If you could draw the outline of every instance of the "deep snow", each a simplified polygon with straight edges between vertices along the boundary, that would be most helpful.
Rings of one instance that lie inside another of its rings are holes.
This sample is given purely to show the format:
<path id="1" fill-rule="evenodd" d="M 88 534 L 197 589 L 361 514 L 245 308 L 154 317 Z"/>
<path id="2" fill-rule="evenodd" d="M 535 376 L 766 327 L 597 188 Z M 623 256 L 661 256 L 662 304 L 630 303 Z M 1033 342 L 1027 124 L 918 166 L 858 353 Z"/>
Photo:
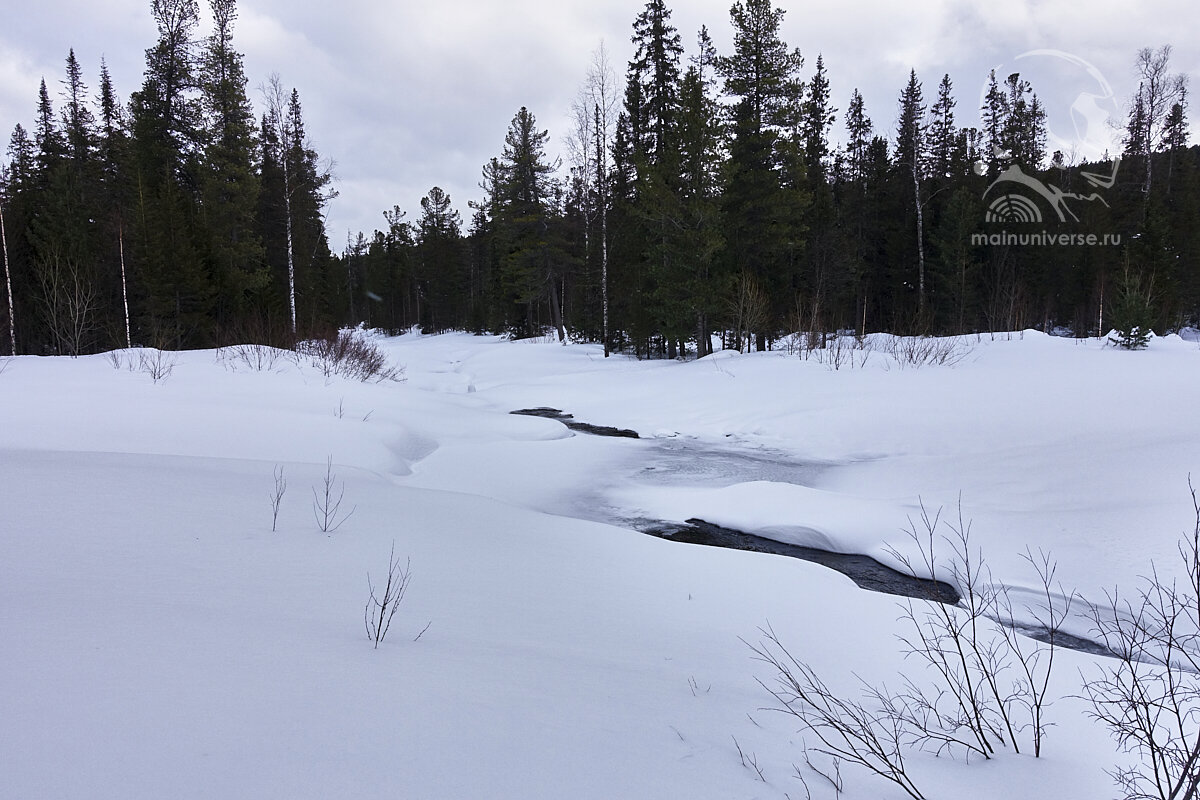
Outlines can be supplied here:
<path id="1" fill-rule="evenodd" d="M 0 797 L 597 797 L 804 797 L 792 765 L 803 763 L 795 721 L 761 709 L 771 701 L 755 679 L 769 677 L 742 642 L 766 622 L 840 689 L 913 671 L 897 642 L 897 605 L 815 565 L 778 557 L 681 545 L 638 534 L 620 523 L 640 516 L 679 521 L 691 516 L 788 540 L 885 557 L 888 546 L 904 549 L 906 520 L 920 508 L 961 505 L 1000 582 L 1020 587 L 1031 579 L 1019 555 L 1027 546 L 1053 551 L 1063 583 L 1097 599 L 1111 585 L 1129 586 L 1155 560 L 1169 572 L 1177 536 L 1192 526 L 1186 479 L 1200 451 L 1194 403 L 1200 384 L 1197 344 L 1167 336 L 1142 354 L 1028 333 L 978 341 L 958 366 L 904 369 L 877 353 L 861 368 L 835 370 L 782 353 L 717 355 L 688 363 L 603 359 L 598 349 L 450 334 L 377 340 L 407 371 L 406 383 L 361 384 L 281 360 L 272 372 L 249 371 L 212 351 L 182 353 L 166 381 L 112 366 L 105 357 L 12 359 L 0 383 Z M 1071 696 L 1097 659 L 1070 652 L 1059 666 L 1045 758 L 1008 755 L 980 765 L 915 755 L 912 769 L 929 797 L 1110 796 L 1114 746 Z M 392 542 L 412 562 L 413 583 L 387 642 L 373 651 L 361 625 L 368 573 L 381 574 Z M 312 520 L 312 494 L 330 456 L 354 513 L 338 531 L 323 535 Z M 590 423 L 636 429 L 646 441 L 574 435 L 557 422 L 507 413 L 549 405 Z M 900 790 L 847 768 L 846 798 L 899 798 Z M 269 494 L 277 464 L 289 480 L 277 532 L 272 532 Z M 765 783 L 739 759 L 733 739 L 763 767 Z M 809 773 L 813 797 L 833 797 L 833 790 Z M 758 459 L 788 464 L 758 471 Z"/>

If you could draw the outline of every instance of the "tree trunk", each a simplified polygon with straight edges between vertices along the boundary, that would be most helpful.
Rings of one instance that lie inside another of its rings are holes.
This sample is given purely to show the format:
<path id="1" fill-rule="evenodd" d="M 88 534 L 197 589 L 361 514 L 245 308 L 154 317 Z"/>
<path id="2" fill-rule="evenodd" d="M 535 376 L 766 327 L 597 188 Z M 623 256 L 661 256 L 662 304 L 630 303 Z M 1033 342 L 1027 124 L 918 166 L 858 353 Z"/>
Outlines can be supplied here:
<path id="1" fill-rule="evenodd" d="M 286 165 L 286 154 L 285 152 L 283 169 L 284 185 L 284 199 L 286 222 L 286 235 L 290 315 L 291 333 L 294 339 L 297 334 L 297 321 L 293 235 L 293 228 L 291 206 L 291 197 L 289 171 Z"/>
<path id="2" fill-rule="evenodd" d="M 10 341 L 10 355 L 16 356 L 14 305 L 11 278 L 2 205 L 0 205 L 0 246 L 2 244 L 5 275 Z"/>
<path id="3" fill-rule="evenodd" d="M 914 196 L 916 204 L 916 231 L 917 235 L 919 280 L 918 287 L 919 294 L 918 299 L 918 307 L 921 326 L 926 324 L 925 318 L 926 296 L 925 265 L 925 258 L 923 234 L 923 207 L 920 195 L 920 183 L 918 169 L 914 159 L 913 169 L 914 189 Z"/>
<path id="4" fill-rule="evenodd" d="M 565 344 L 566 340 L 561 308 L 558 293 L 558 289 L 552 277 L 549 281 L 550 285 L 550 298 L 552 322 L 556 327 L 560 343 Z"/>
<path id="5" fill-rule="evenodd" d="M 126 270 L 124 257 L 123 236 L 123 222 L 118 220 L 118 229 L 119 251 L 122 293 L 126 338 L 126 348 L 132 348 L 131 337 L 131 330 L 128 299 Z"/>

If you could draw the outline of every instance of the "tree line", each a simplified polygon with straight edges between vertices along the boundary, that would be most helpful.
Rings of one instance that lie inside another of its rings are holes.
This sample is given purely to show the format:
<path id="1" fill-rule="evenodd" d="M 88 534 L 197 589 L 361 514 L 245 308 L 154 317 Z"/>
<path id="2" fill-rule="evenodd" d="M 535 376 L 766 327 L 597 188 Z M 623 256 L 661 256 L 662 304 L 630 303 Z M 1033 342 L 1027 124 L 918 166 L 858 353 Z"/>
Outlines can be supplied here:
<path id="1" fill-rule="evenodd" d="M 1198 217 L 1200 149 L 1188 144 L 1186 81 L 1170 71 L 1170 47 L 1138 51 L 1139 88 L 1129 104 L 1122 150 L 1092 164 L 1072 153 L 1047 153 L 1046 111 L 1033 86 L 1019 74 L 988 76 L 977 128 L 963 125 L 949 74 L 930 93 L 914 70 L 897 93 L 894 130 L 874 125 L 858 89 L 837 109 L 822 55 L 811 64 L 780 37 L 784 11 L 769 0 L 738 0 L 731 9 L 733 51 L 719 55 L 705 28 L 687 53 L 664 0 L 649 0 L 632 25 L 633 54 L 620 81 L 603 44 L 594 54 L 570 116 L 565 165 L 548 155 L 549 134 L 526 107 L 515 112 L 497 156 L 482 166 L 480 201 L 468 203 L 466 221 L 443 189 L 432 187 L 412 221 L 396 206 L 384 212 L 382 229 L 352 237 L 340 255 L 331 253 L 323 222 L 331 175 L 305 136 L 299 95 L 273 78 L 265 88 L 268 112 L 255 121 L 232 34 L 235 0 L 211 0 L 215 29 L 198 39 L 196 0 L 151 0 L 160 41 L 148 51 L 144 86 L 122 106 L 102 65 L 98 98 L 89 99 L 72 53 L 56 116 L 43 82 L 32 139 L 18 124 L 0 186 L 18 351 L 77 353 L 137 342 L 201 347 L 234 338 L 282 341 L 357 322 L 391 330 L 504 332 L 520 338 L 552 332 L 644 357 L 704 356 L 718 335 L 727 347 L 764 350 L 791 330 L 946 334 L 1033 328 L 1094 335 L 1123 322 L 1161 331 L 1196 322 L 1200 306 Z M 1071 245 L 1045 246 L 1046 232 L 1070 234 Z M 1044 235 L 1038 245 L 1013 232 Z"/>
<path id="2" fill-rule="evenodd" d="M 209 0 L 213 30 L 200 37 L 198 0 L 151 0 L 151 10 L 159 40 L 147 52 L 143 85 L 124 103 L 119 100 L 106 65 L 101 62 L 98 93 L 91 94 L 73 50 L 69 51 L 57 102 L 42 79 L 32 133 L 17 123 L 10 137 L 7 164 L 0 178 L 0 210 L 3 214 L 9 347 L 17 352 L 75 354 L 140 344 L 174 347 L 206 346 L 232 338 L 261 338 L 330 324 L 338 315 L 329 286 L 338 264 L 326 240 L 322 212 L 330 198 L 330 170 L 308 142 L 299 92 L 285 89 L 276 75 L 263 88 L 267 112 L 257 119 L 248 96 L 242 56 L 233 46 L 236 0 Z"/>

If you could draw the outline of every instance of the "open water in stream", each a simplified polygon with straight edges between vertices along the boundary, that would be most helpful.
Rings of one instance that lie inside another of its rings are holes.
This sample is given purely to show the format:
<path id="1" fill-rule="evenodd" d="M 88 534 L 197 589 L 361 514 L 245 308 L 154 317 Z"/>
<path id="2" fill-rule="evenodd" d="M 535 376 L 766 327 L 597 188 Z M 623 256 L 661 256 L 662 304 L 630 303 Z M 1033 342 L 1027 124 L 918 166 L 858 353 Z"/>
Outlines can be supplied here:
<path id="1" fill-rule="evenodd" d="M 916 577 L 900 572 L 866 555 L 842 553 L 780 542 L 693 518 L 682 523 L 629 516 L 610 506 L 606 520 L 664 539 L 683 543 L 774 554 L 817 563 L 846 575 L 861 589 L 917 599 L 957 604 L 961 598 L 956 588 L 945 582 Z M 663 486 L 725 486 L 748 481 L 767 481 L 812 486 L 820 474 L 836 465 L 827 463 L 798 461 L 786 453 L 763 448 L 749 449 L 732 442 L 728 446 L 679 437 L 648 440 L 650 446 L 641 452 L 640 466 L 632 477 L 635 482 Z M 640 439 L 636 431 L 581 422 L 559 409 L 541 407 L 512 411 L 516 414 L 556 419 L 572 430 L 593 435 Z M 1060 631 L 1054 635 L 1056 645 L 1096 655 L 1111 655 L 1110 651 L 1099 643 Z M 1016 624 L 1016 630 L 1039 641 L 1049 641 L 1049 631 L 1036 626 Z"/>

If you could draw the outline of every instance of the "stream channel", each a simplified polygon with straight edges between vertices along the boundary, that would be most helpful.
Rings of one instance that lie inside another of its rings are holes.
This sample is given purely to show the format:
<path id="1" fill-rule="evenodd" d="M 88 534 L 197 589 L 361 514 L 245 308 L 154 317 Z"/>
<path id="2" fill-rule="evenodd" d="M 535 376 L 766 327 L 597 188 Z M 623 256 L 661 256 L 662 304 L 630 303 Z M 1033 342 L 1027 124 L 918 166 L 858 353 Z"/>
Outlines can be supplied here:
<path id="1" fill-rule="evenodd" d="M 840 553 L 782 542 L 692 518 L 683 523 L 640 518 L 621 517 L 615 521 L 652 536 L 676 542 L 780 555 L 816 563 L 846 575 L 861 589 L 921 600 L 958 605 L 961 596 L 954 586 L 941 581 L 915 577 L 892 568 L 867 555 Z M 661 485 L 699 485 L 718 479 L 726 484 L 757 480 L 809 485 L 831 464 L 792 461 L 784 452 L 698 445 L 687 440 L 661 438 L 636 475 L 636 480 Z M 638 439 L 637 431 L 581 422 L 559 409 L 538 407 L 511 411 L 514 415 L 533 416 L 557 420 L 573 431 L 594 435 Z M 1060 631 L 1054 637 L 1056 645 L 1095 655 L 1110 656 L 1110 651 L 1099 643 Z M 1048 630 L 1018 623 L 1014 629 L 1036 641 L 1049 641 Z"/>

